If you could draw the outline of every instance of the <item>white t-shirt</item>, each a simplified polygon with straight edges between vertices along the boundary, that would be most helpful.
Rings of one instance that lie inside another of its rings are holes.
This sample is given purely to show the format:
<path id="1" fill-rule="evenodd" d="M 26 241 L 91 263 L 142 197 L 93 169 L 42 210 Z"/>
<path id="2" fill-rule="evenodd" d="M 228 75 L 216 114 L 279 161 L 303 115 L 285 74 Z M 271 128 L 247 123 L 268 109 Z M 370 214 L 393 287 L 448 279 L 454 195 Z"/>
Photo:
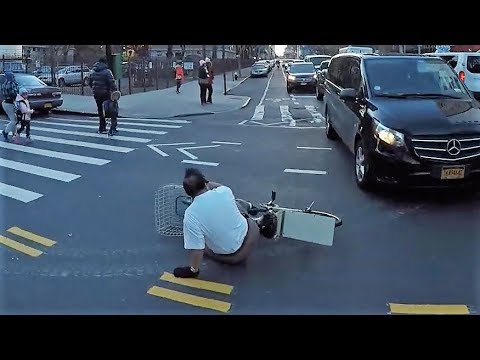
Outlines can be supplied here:
<path id="1" fill-rule="evenodd" d="M 247 221 L 238 210 L 233 193 L 229 187 L 225 186 L 220 186 L 195 197 L 193 203 L 189 206 L 185 212 L 183 223 L 184 237 L 184 248 L 190 250 L 197 250 L 204 249 L 206 244 L 215 254 L 231 254 L 238 250 L 242 244 L 248 230 L 248 225 Z"/>

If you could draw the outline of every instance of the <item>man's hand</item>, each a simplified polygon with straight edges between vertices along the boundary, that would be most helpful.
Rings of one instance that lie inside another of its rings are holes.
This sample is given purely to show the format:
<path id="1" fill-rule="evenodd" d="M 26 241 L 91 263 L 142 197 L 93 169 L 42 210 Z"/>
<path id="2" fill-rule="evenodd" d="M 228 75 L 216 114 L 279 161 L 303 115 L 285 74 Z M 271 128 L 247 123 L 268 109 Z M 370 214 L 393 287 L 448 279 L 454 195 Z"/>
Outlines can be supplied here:
<path id="1" fill-rule="evenodd" d="M 175 268 L 173 273 L 175 277 L 184 278 L 197 278 L 200 272 L 199 270 L 195 271 L 192 270 L 192 267 L 188 266 L 184 267 L 179 267 Z"/>

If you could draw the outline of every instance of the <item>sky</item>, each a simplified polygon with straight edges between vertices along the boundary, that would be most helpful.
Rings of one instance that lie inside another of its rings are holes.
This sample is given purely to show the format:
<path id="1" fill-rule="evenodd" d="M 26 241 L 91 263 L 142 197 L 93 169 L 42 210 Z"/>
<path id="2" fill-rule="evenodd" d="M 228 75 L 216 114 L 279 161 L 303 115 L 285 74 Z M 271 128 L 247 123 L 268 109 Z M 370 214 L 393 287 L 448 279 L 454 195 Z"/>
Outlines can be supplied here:
<path id="1" fill-rule="evenodd" d="M 284 51 L 287 45 L 275 45 L 275 52 L 277 55 L 278 56 L 282 56 L 284 53 Z"/>

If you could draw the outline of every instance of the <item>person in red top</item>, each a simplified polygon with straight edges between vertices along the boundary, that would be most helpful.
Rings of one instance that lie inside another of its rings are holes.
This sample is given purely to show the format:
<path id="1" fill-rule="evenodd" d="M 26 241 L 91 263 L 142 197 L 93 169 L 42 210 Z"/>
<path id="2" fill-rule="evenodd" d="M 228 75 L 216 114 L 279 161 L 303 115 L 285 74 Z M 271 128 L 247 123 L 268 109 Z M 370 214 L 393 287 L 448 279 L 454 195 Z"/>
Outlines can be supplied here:
<path id="1" fill-rule="evenodd" d="M 212 103 L 213 84 L 214 74 L 212 68 L 212 64 L 211 60 L 207 57 L 205 60 L 209 77 L 209 82 L 207 86 L 207 103 Z"/>
<path id="2" fill-rule="evenodd" d="M 184 74 L 182 65 L 180 61 L 178 61 L 176 65 L 175 69 L 176 89 L 177 94 L 181 93 L 180 92 L 180 88 L 183 82 L 184 78 Z"/>

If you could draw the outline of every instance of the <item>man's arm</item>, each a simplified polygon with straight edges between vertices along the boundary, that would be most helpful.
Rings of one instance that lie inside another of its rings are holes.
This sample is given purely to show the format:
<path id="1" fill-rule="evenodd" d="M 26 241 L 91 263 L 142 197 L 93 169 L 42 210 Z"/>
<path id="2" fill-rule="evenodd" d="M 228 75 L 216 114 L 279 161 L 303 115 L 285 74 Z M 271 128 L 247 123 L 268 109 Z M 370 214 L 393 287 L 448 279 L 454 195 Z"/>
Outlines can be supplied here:
<path id="1" fill-rule="evenodd" d="M 196 219 L 188 213 L 186 213 L 184 219 L 183 232 L 184 230 L 184 245 L 185 249 L 189 250 L 190 260 L 190 266 L 182 267 L 178 267 L 174 269 L 174 276 L 184 278 L 194 278 L 198 276 L 200 267 L 203 257 L 205 246 L 205 241 L 204 236 Z"/>

